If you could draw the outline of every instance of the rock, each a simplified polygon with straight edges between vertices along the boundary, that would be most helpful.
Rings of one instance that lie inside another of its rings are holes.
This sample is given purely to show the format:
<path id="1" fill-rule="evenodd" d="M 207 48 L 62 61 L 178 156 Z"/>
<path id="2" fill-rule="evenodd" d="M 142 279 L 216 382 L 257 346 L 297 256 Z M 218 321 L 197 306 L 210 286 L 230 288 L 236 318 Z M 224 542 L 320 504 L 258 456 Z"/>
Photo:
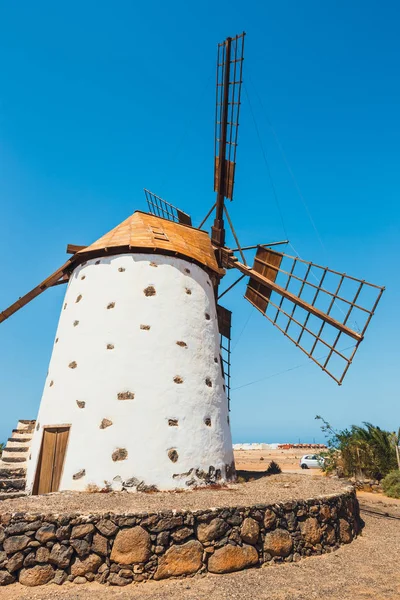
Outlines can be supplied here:
<path id="1" fill-rule="evenodd" d="M 113 574 L 110 574 L 107 580 L 107 581 L 110 585 L 121 586 L 129 585 L 132 582 L 128 579 L 123 577 L 121 577 L 115 573 L 111 573 Z"/>
<path id="2" fill-rule="evenodd" d="M 120 517 L 118 520 L 118 526 L 121 528 L 128 527 L 132 527 L 138 523 L 136 523 L 137 519 L 133 516 L 129 517 L 130 516 L 123 516 L 125 517 Z M 139 484 L 139 480 L 135 480 L 138 482 Z M 127 482 L 124 482 L 124 486 L 125 484 Z"/>
<path id="3" fill-rule="evenodd" d="M 83 576 L 78 576 L 73 579 L 73 583 L 78 584 L 85 584 L 87 581 L 85 577 Z"/>
<path id="4" fill-rule="evenodd" d="M 70 533 L 70 527 L 68 526 L 60 526 L 56 531 L 56 536 L 59 541 L 63 541 L 67 539 L 69 539 Z"/>
<path id="5" fill-rule="evenodd" d="M 39 547 L 37 551 L 36 552 L 36 562 L 41 563 L 46 563 L 49 561 L 50 551 L 48 548 L 44 547 Z"/>
<path id="6" fill-rule="evenodd" d="M 0 552 L 0 565 L 1 567 L 4 566 L 4 565 L 7 560 L 7 555 L 2 549 Z"/>
<path id="7" fill-rule="evenodd" d="M 125 564 L 144 563 L 149 559 L 151 552 L 151 541 L 149 533 L 140 526 L 137 526 L 132 528 L 119 531 L 114 542 L 110 558 L 110 560 L 120 564 Z"/>
<path id="8" fill-rule="evenodd" d="M 325 540 L 328 545 L 334 545 L 336 542 L 336 533 L 334 527 L 330 525 L 327 525 L 324 533 L 325 537 Z"/>
<path id="9" fill-rule="evenodd" d="M 66 579 L 67 579 L 67 574 L 62 570 L 60 569 L 55 572 L 55 573 L 52 583 L 59 585 L 63 584 Z"/>
<path id="10" fill-rule="evenodd" d="M 313 517 L 311 517 L 300 523 L 300 529 L 303 537 L 305 541 L 313 545 L 318 544 L 320 541 L 322 536 L 322 532 L 321 528 L 317 519 Z"/>
<path id="11" fill-rule="evenodd" d="M 228 543 L 227 545 L 216 550 L 210 557 L 208 563 L 208 571 L 212 573 L 225 573 L 237 571 L 256 565 L 259 563 L 258 551 L 252 546 L 244 544 L 243 546 L 234 546 Z"/>
<path id="12" fill-rule="evenodd" d="M 91 554 L 86 558 L 82 560 L 79 558 L 77 556 L 71 565 L 71 574 L 75 577 L 79 576 L 83 576 L 90 572 L 96 573 L 103 560 L 96 554 Z"/>
<path id="13" fill-rule="evenodd" d="M 7 571 L 3 570 L 0 570 L 0 586 L 8 585 L 14 582 L 15 581 L 15 577 Z"/>
<path id="14" fill-rule="evenodd" d="M 126 578 L 133 578 L 133 573 L 131 570 L 127 569 L 121 569 L 119 572 L 119 576 Z"/>
<path id="15" fill-rule="evenodd" d="M 92 545 L 91 548 L 94 553 L 104 556 L 108 556 L 108 542 L 107 538 L 103 536 L 98 533 L 96 533 L 93 537 Z"/>
<path id="16" fill-rule="evenodd" d="M 264 551 L 268 553 L 272 556 L 286 557 L 291 553 L 293 546 L 293 541 L 288 531 L 281 529 L 277 529 L 273 531 L 266 534 L 264 542 Z"/>
<path id="17" fill-rule="evenodd" d="M 92 524 L 82 524 L 73 527 L 70 536 L 72 538 L 82 538 L 91 533 L 94 531 L 94 525 Z"/>
<path id="18" fill-rule="evenodd" d="M 230 514 L 226 519 L 227 523 L 233 526 L 241 525 L 242 523 L 242 518 L 240 514 Z"/>
<path id="19" fill-rule="evenodd" d="M 2 543 L 4 541 L 5 537 L 5 531 L 3 526 L 1 524 L 0 526 L 0 543 Z"/>
<path id="20" fill-rule="evenodd" d="M 15 554 L 7 561 L 6 567 L 9 572 L 12 573 L 22 567 L 24 562 L 25 556 L 22 552 L 19 552 Z"/>
<path id="21" fill-rule="evenodd" d="M 259 534 L 259 526 L 257 522 L 249 517 L 244 519 L 240 532 L 242 540 L 246 543 L 253 545 L 257 543 Z"/>
<path id="22" fill-rule="evenodd" d="M 177 530 L 171 534 L 171 536 L 175 542 L 179 543 L 184 541 L 185 540 L 193 534 L 193 530 L 187 527 L 184 527 Z M 164 545 L 166 544 L 161 544 Z"/>
<path id="23" fill-rule="evenodd" d="M 275 513 L 271 510 L 270 509 L 266 509 L 264 517 L 264 525 L 266 529 L 271 529 L 274 525 L 276 521 L 276 517 Z"/>
<path id="24" fill-rule="evenodd" d="M 77 539 L 72 539 L 70 543 L 70 546 L 75 550 L 79 557 L 82 557 L 87 555 L 90 551 L 90 547 L 89 543 L 85 540 Z"/>
<path id="25" fill-rule="evenodd" d="M 345 519 L 340 519 L 339 522 L 339 531 L 340 541 L 345 544 L 349 543 L 351 542 L 353 537 L 350 525 Z"/>
<path id="26" fill-rule="evenodd" d="M 37 520 L 31 523 L 24 521 L 16 523 L 7 527 L 6 532 L 9 536 L 12 535 L 16 535 L 30 530 L 33 531 L 39 529 L 43 522 Z"/>
<path id="27" fill-rule="evenodd" d="M 202 564 L 203 547 L 197 540 L 192 540 L 182 545 L 172 545 L 163 556 L 159 559 L 157 571 L 154 575 L 154 579 L 158 580 L 176 576 L 193 574 L 201 568 Z"/>
<path id="28" fill-rule="evenodd" d="M 293 562 L 299 562 L 301 559 L 301 555 L 297 552 L 293 554 Z"/>
<path id="29" fill-rule="evenodd" d="M 157 537 L 157 545 L 166 546 L 168 543 L 169 539 L 169 535 L 170 535 L 168 531 L 164 531 L 164 532 L 159 533 Z"/>
<path id="30" fill-rule="evenodd" d="M 176 527 L 183 525 L 183 516 L 174 516 L 172 517 L 161 518 L 156 525 L 150 527 L 150 531 L 156 533 L 163 531 L 170 530 Z"/>
<path id="31" fill-rule="evenodd" d="M 12 536 L 5 539 L 3 545 L 4 551 L 8 554 L 13 554 L 20 551 L 25 549 L 31 541 L 29 537 L 25 535 L 21 535 L 17 536 Z"/>
<path id="32" fill-rule="evenodd" d="M 54 571 L 52 565 L 46 564 L 48 565 L 37 565 L 31 568 L 24 568 L 20 571 L 19 578 L 19 583 L 23 585 L 32 587 L 34 586 L 43 585 L 47 583 L 52 579 L 54 575 Z"/>
<path id="33" fill-rule="evenodd" d="M 125 460 L 127 459 L 128 455 L 128 451 L 124 448 L 118 448 L 113 452 L 111 457 L 114 462 Z"/>
<path id="34" fill-rule="evenodd" d="M 222 519 L 217 517 L 211 520 L 210 523 L 200 523 L 197 528 L 197 536 L 199 541 L 203 543 L 203 542 L 212 541 L 220 538 L 224 536 L 229 529 L 229 525 Z"/>
<path id="35" fill-rule="evenodd" d="M 33 552 L 29 552 L 26 556 L 24 560 L 23 566 L 28 567 L 34 566 L 36 564 L 35 557 L 35 553 Z"/>
<path id="36" fill-rule="evenodd" d="M 57 543 L 52 547 L 49 558 L 49 562 L 55 565 L 61 569 L 64 569 L 68 567 L 73 553 L 73 547 L 67 546 Z"/>
<path id="37" fill-rule="evenodd" d="M 326 505 L 322 505 L 320 509 L 320 516 L 323 521 L 328 521 L 331 517 L 331 512 L 330 508 Z"/>
<path id="38" fill-rule="evenodd" d="M 102 535 L 109 537 L 113 536 L 114 535 L 118 532 L 118 528 L 111 520 L 105 519 L 103 519 L 97 523 L 96 527 Z"/>
<path id="39" fill-rule="evenodd" d="M 101 584 L 107 583 L 106 582 L 107 578 L 109 574 L 109 570 L 107 569 L 106 571 L 100 574 L 99 571 L 95 576 L 95 581 Z"/>
<path id="40" fill-rule="evenodd" d="M 103 573 L 108 570 L 109 570 L 106 563 L 104 563 L 99 567 L 98 572 L 99 574 Z"/>
<path id="41" fill-rule="evenodd" d="M 37 540 L 43 544 L 49 541 L 56 539 L 55 526 L 51 524 L 46 524 L 38 529 L 35 536 L 36 540 Z"/>

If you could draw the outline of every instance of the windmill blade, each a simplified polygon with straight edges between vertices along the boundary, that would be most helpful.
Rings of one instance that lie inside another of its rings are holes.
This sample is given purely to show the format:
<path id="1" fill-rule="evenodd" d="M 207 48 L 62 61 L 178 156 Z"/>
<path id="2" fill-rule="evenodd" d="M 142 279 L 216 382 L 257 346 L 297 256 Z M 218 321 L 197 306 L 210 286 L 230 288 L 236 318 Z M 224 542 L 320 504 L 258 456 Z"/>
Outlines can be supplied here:
<path id="1" fill-rule="evenodd" d="M 0 323 L 4 322 L 7 319 L 42 293 L 48 288 L 68 282 L 70 269 L 72 265 L 73 259 L 70 259 L 56 271 L 32 290 L 20 298 L 6 309 L 0 313 Z"/>
<path id="2" fill-rule="evenodd" d="M 265 248 L 258 247 L 253 268 L 249 268 L 237 261 L 230 251 L 225 252 L 225 266 L 235 268 L 251 277 L 244 297 L 288 338 L 340 385 L 344 378 L 364 335 L 385 288 L 367 282 L 304 260 Z"/>
<path id="3" fill-rule="evenodd" d="M 228 409 L 230 409 L 231 374 L 231 332 L 232 312 L 221 305 L 217 303 L 217 312 L 218 326 L 220 334 L 220 363 L 222 375 L 225 381 L 225 387 L 228 403 Z"/>
<path id="4" fill-rule="evenodd" d="M 150 214 L 178 223 L 192 226 L 192 221 L 190 216 L 145 188 L 144 190 Z"/>
<path id="5" fill-rule="evenodd" d="M 214 186 L 214 190 L 222 197 L 233 200 L 233 194 L 240 107 L 241 101 L 242 72 L 244 52 L 244 42 L 245 32 L 232 38 L 228 38 L 218 45 L 217 64 L 216 99 L 215 134 Z"/>

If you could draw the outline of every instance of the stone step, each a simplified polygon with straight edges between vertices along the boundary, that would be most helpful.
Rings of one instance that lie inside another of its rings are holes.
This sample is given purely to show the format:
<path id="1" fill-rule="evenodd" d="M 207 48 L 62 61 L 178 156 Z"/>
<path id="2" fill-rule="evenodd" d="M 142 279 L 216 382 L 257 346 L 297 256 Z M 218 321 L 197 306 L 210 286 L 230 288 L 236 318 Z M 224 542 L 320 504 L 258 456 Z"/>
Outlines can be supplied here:
<path id="1" fill-rule="evenodd" d="M 21 431 L 25 431 L 30 430 L 30 431 L 34 430 L 34 429 L 36 422 L 37 421 L 27 421 L 19 420 L 17 425 L 17 429 Z"/>
<path id="2" fill-rule="evenodd" d="M 2 458 L 4 458 L 4 456 L 12 455 L 16 453 L 25 453 L 29 452 L 29 446 L 23 446 L 7 447 L 7 446 L 3 449 Z"/>
<path id="3" fill-rule="evenodd" d="M 7 465 L 1 465 L 0 470 L 0 479 L 17 479 L 26 477 L 26 469 L 19 466 Z"/>
<path id="4" fill-rule="evenodd" d="M 13 436 L 14 438 L 14 434 L 18 436 L 32 436 L 34 432 L 34 428 L 32 429 L 12 429 Z"/>
<path id="5" fill-rule="evenodd" d="M 26 463 L 26 455 L 25 457 L 23 456 L 4 456 L 4 451 L 1 460 L 2 462 L 7 463 Z"/>
<path id="6" fill-rule="evenodd" d="M 6 448 L 22 445 L 20 444 L 29 444 L 29 446 L 32 439 L 33 438 L 25 437 L 10 437 L 12 438 L 8 438 Z"/>
<path id="7" fill-rule="evenodd" d="M 5 493 L 0 493 L 0 501 L 2 500 L 6 500 L 14 498 L 22 497 L 27 495 L 26 492 L 7 492 Z"/>
<path id="8" fill-rule="evenodd" d="M 24 491 L 26 483 L 24 478 L 19 478 L 21 479 L 0 479 L 0 492 L 5 493 L 3 492 L 7 492 Z"/>

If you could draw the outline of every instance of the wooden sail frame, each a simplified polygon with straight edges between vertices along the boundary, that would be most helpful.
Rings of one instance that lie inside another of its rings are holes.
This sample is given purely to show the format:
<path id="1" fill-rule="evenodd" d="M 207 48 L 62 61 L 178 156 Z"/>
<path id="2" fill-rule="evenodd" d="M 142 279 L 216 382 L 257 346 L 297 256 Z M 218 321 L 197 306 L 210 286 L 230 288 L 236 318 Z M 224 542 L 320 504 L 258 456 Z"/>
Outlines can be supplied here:
<path id="1" fill-rule="evenodd" d="M 62 284 L 67 283 L 69 279 L 69 274 L 73 267 L 73 258 L 71 258 L 47 278 L 34 288 L 0 313 L 0 323 L 3 322 L 22 308 L 35 298 L 51 287 Z"/>
<path id="2" fill-rule="evenodd" d="M 225 263 L 228 268 L 235 268 L 250 278 L 245 297 L 251 304 L 326 373 L 341 385 L 349 367 L 370 323 L 385 288 L 308 261 L 259 246 L 252 269 L 241 263 L 229 252 L 225 252 Z M 349 325 L 354 316 L 357 312 L 357 320 L 361 322 L 360 314 L 364 319 L 358 331 Z M 350 300 L 342 291 L 348 281 L 354 285 Z M 306 272 L 301 276 L 296 273 L 296 268 L 301 263 Z M 333 292 L 327 285 L 328 274 L 335 283 Z M 290 269 L 282 268 L 283 259 L 292 264 Z M 332 316 L 332 311 L 335 307 L 340 309 L 341 315 Z M 290 288 L 294 281 L 298 287 L 297 292 L 293 293 Z M 323 311 L 317 304 L 322 298 L 326 307 Z M 365 290 L 369 292 L 363 301 L 362 294 Z M 311 281 L 311 275 L 316 277 L 317 284 Z M 284 284 L 277 282 L 279 277 L 284 280 Z M 306 289 L 311 297 L 306 299 Z"/>

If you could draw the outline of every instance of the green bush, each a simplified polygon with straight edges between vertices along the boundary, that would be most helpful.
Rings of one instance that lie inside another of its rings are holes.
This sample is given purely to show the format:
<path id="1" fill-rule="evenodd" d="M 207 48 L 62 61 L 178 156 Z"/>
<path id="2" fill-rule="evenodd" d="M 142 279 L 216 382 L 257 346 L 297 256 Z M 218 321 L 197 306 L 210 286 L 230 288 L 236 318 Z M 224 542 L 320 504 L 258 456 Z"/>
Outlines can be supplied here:
<path id="1" fill-rule="evenodd" d="M 382 481 L 382 487 L 385 494 L 389 497 L 396 498 L 400 498 L 400 470 L 394 470 L 387 474 L 386 476 Z"/>
<path id="2" fill-rule="evenodd" d="M 282 472 L 280 467 L 275 461 L 271 461 L 266 471 L 267 476 L 268 475 L 272 475 L 279 474 Z"/>
<path id="3" fill-rule="evenodd" d="M 366 477 L 380 480 L 398 466 L 396 447 L 400 442 L 400 429 L 397 433 L 383 430 L 378 427 L 366 422 L 361 426 L 353 425 L 348 429 L 336 430 L 320 416 L 315 417 L 323 422 L 321 428 L 326 435 L 328 449 L 323 455 L 325 459 L 324 471 L 329 472 L 335 472 L 342 476 L 362 478 Z"/>

